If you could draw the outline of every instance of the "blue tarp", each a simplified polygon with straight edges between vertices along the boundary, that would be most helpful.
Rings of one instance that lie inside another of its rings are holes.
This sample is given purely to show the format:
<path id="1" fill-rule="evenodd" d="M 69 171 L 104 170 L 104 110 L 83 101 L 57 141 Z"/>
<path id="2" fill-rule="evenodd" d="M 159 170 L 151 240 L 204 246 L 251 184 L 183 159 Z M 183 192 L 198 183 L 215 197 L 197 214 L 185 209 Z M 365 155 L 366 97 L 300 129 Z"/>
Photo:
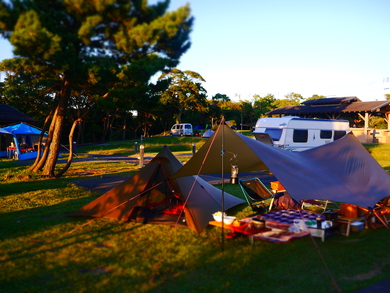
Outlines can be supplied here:
<path id="1" fill-rule="evenodd" d="M 0 134 L 11 135 L 13 134 L 8 131 L 2 128 L 0 128 Z"/>
<path id="2" fill-rule="evenodd" d="M 14 125 L 5 127 L 3 129 L 11 133 L 25 135 L 40 135 L 42 131 L 39 129 L 24 123 Z"/>

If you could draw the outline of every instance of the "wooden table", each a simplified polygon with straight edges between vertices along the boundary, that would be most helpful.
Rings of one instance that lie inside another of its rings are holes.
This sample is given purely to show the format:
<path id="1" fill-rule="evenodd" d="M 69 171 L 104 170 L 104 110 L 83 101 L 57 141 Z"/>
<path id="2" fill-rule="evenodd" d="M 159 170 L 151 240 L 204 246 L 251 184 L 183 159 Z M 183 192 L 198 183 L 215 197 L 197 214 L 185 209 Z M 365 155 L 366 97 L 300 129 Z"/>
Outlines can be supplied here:
<path id="1" fill-rule="evenodd" d="M 327 236 L 329 236 L 333 234 L 337 231 L 339 231 L 339 225 L 337 224 L 333 224 L 332 226 L 325 228 L 317 228 L 312 226 L 308 226 L 308 228 L 310 232 L 313 237 L 320 237 L 324 243 L 326 235 Z"/>
<path id="2" fill-rule="evenodd" d="M 347 217 L 339 215 L 338 218 L 338 222 L 341 223 L 345 223 L 347 226 L 345 234 L 340 228 L 340 233 L 344 235 L 349 236 L 351 223 L 355 222 L 359 222 L 364 221 L 365 225 L 366 228 L 367 226 L 367 221 L 365 216 L 357 217 L 358 218 Z"/>
<path id="3" fill-rule="evenodd" d="M 250 223 L 242 223 L 240 226 L 228 225 L 222 222 L 212 221 L 210 221 L 209 224 L 218 227 L 222 227 L 222 224 L 224 229 L 228 229 L 232 231 L 234 233 L 236 233 L 250 237 L 249 238 L 251 243 L 253 244 L 253 235 L 264 232 L 266 232 L 273 230 L 269 228 L 259 229 L 254 229 Z"/>
<path id="4" fill-rule="evenodd" d="M 225 229 L 229 229 L 233 232 L 241 233 L 241 234 L 249 236 L 263 232 L 269 231 L 273 230 L 269 228 L 259 229 L 252 228 L 252 226 L 247 223 L 243 224 L 239 225 L 241 226 L 228 225 L 223 223 L 224 222 L 210 221 L 209 224 L 214 226 L 221 227 L 222 227 L 222 223 Z"/>
<path id="5" fill-rule="evenodd" d="M 269 224 L 279 230 L 274 232 L 273 233 L 274 229 L 269 227 L 262 229 L 254 229 L 248 222 L 243 224 L 239 226 L 229 225 L 223 224 L 222 222 L 212 221 L 208 224 L 219 227 L 222 227 L 222 223 L 225 229 L 230 229 L 232 232 L 241 234 L 242 235 L 248 236 L 253 245 L 253 239 L 256 238 L 263 240 L 275 242 L 288 242 L 294 239 L 297 239 L 309 235 L 309 232 L 305 231 L 302 231 L 298 233 L 290 233 L 286 231 L 290 225 L 277 223 L 271 221 L 267 221 L 267 225 Z M 288 233 L 289 235 L 284 237 L 288 239 L 274 238 L 277 236 L 267 235 L 270 234 L 277 234 L 284 230 L 281 229 L 282 226 L 285 229 L 283 233 Z"/>

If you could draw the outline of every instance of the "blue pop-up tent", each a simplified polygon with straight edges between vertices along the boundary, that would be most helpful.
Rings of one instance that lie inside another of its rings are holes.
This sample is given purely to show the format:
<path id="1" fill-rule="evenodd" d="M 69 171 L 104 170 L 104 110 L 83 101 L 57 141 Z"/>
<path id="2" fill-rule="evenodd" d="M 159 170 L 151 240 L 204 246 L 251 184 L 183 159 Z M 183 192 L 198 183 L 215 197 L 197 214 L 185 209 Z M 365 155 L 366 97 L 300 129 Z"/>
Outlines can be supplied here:
<path id="1" fill-rule="evenodd" d="M 2 128 L 13 135 L 14 146 L 10 146 L 8 149 L 8 156 L 12 156 L 16 157 L 20 160 L 34 159 L 37 155 L 37 148 L 39 140 L 39 137 L 43 131 L 33 126 L 23 123 L 13 125 Z M 45 132 L 43 136 L 48 136 Z"/>

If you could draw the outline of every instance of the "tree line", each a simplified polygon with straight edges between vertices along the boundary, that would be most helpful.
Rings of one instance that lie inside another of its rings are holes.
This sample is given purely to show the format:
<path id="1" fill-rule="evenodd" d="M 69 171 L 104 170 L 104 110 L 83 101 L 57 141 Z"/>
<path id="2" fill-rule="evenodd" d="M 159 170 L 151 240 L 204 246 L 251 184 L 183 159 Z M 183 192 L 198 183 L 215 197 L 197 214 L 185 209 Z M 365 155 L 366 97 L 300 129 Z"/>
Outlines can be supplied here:
<path id="1" fill-rule="evenodd" d="M 49 134 L 42 155 L 38 157 L 29 170 L 50 177 L 60 177 L 71 166 L 73 141 L 81 143 L 137 138 L 141 135 L 146 136 L 167 132 L 174 123 L 179 121 L 202 125 L 213 124 L 223 116 L 239 125 L 252 123 L 270 110 L 286 105 L 299 104 L 302 98 L 299 94 L 291 93 L 281 100 L 276 100 L 271 94 L 264 97 L 255 95 L 252 101 L 233 102 L 225 94 L 217 94 L 208 100 L 206 89 L 202 86 L 204 79 L 198 72 L 178 69 L 180 58 L 191 46 L 190 36 L 194 21 L 189 4 L 183 6 L 174 11 L 167 11 L 170 0 L 163 0 L 150 6 L 146 0 L 87 1 L 73 0 L 64 1 L 56 0 L 39 1 L 35 0 L 0 0 L 0 33 L 13 47 L 14 58 L 3 60 L 0 64 L 0 71 L 7 73 L 0 87 L 0 103 L 8 104 L 37 120 L 37 125 Z M 66 165 L 61 170 L 55 169 L 61 144 L 69 145 L 71 154 Z"/>

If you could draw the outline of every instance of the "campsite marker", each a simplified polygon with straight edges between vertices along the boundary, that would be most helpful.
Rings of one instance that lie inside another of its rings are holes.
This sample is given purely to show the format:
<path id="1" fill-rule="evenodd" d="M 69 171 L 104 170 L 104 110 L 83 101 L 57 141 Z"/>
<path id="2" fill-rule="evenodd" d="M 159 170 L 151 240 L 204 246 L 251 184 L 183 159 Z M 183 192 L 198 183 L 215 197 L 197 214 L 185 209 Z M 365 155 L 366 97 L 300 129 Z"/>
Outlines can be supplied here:
<path id="1" fill-rule="evenodd" d="M 139 168 L 142 168 L 144 165 L 144 145 L 140 145 L 140 149 L 139 160 Z"/>

